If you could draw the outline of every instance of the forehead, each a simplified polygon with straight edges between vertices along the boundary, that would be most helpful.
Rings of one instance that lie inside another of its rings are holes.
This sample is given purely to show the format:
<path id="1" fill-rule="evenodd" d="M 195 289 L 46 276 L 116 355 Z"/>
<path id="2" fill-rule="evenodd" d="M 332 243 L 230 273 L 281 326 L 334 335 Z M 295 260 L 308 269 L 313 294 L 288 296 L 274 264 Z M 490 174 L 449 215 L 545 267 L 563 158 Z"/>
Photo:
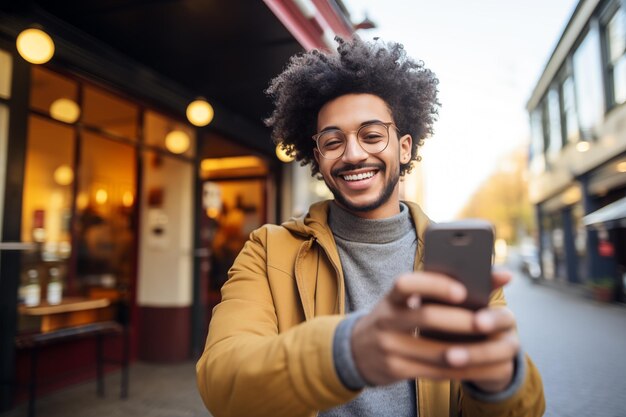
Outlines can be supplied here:
<path id="1" fill-rule="evenodd" d="M 344 130 L 356 129 L 363 121 L 378 120 L 385 122 L 393 121 L 390 109 L 385 101 L 381 98 L 372 94 L 346 94 L 338 97 L 324 104 L 319 111 L 317 121 L 317 129 L 319 131 L 330 126 L 334 126 Z"/>

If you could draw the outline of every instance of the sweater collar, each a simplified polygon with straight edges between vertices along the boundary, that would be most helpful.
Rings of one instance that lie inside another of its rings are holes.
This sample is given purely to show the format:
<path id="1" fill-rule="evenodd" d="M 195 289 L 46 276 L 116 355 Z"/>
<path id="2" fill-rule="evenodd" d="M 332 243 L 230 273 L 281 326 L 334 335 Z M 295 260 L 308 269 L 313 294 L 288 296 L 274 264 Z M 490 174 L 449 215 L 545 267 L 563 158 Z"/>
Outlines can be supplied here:
<path id="1" fill-rule="evenodd" d="M 329 209 L 328 222 L 333 233 L 336 237 L 343 240 L 364 243 L 382 244 L 391 242 L 401 238 L 413 230 L 413 226 L 408 208 L 404 203 L 400 202 L 400 213 L 391 217 L 382 219 L 367 219 L 361 218 L 347 211 L 334 201 L 329 204 Z"/>

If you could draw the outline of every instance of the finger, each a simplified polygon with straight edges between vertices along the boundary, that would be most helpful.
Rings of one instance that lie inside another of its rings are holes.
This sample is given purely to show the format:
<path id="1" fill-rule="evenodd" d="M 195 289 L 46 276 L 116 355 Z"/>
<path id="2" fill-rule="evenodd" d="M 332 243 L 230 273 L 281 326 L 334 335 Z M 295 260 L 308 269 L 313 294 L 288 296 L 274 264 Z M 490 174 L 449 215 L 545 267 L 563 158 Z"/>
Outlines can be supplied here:
<path id="1" fill-rule="evenodd" d="M 383 366 L 385 367 L 388 373 L 393 375 L 395 379 L 402 379 L 425 378 L 436 380 L 460 380 L 483 381 L 494 381 L 503 379 L 506 376 L 510 376 L 513 372 L 514 365 L 512 360 L 508 360 L 487 365 L 462 368 L 454 368 L 446 366 L 440 366 L 426 362 L 417 361 L 407 357 L 399 356 L 392 356 L 387 358 Z"/>
<path id="2" fill-rule="evenodd" d="M 453 303 L 460 303 L 465 299 L 467 291 L 463 285 L 449 277 L 445 275 L 426 272 L 419 272 L 402 275 L 397 279 L 388 295 L 390 301 L 396 305 L 405 307 L 408 299 L 412 296 L 417 295 L 421 298 L 436 299 L 444 302 Z"/>
<path id="3" fill-rule="evenodd" d="M 440 366 L 449 366 L 446 357 L 446 353 L 452 346 L 451 344 L 430 339 L 420 338 L 416 338 L 409 334 L 398 332 L 388 332 L 380 336 L 378 341 L 378 345 L 385 357 L 389 357 L 400 356 L 415 361 L 424 362 Z"/>
<path id="4" fill-rule="evenodd" d="M 493 290 L 500 288 L 506 285 L 511 282 L 513 278 L 512 274 L 508 271 L 500 270 L 501 271 L 495 270 L 492 273 L 492 284 Z"/>
<path id="5" fill-rule="evenodd" d="M 464 308 L 444 305 L 443 304 L 429 303 L 419 308 L 415 313 L 417 321 L 417 326 L 422 331 L 428 330 L 433 331 L 460 334 L 478 334 L 475 323 L 476 319 L 476 313 Z"/>
<path id="6" fill-rule="evenodd" d="M 474 315 L 474 328 L 481 333 L 486 334 L 503 331 L 516 327 L 516 322 L 515 317 L 509 308 L 499 307 L 497 308 L 489 308 L 481 310 Z"/>
<path id="7" fill-rule="evenodd" d="M 451 366 L 457 368 L 483 366 L 508 361 L 512 361 L 519 350 L 519 339 L 514 331 L 509 331 L 496 338 L 490 339 L 488 341 L 479 343 L 455 346 L 446 350 L 445 354 L 446 362 Z"/>

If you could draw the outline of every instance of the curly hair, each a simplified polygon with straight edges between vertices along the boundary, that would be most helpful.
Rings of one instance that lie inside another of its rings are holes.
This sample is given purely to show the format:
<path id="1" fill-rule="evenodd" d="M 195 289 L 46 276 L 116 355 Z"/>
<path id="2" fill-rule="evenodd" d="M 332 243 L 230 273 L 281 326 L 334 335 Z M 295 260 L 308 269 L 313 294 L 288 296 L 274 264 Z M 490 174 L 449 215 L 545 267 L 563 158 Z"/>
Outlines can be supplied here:
<path id="1" fill-rule="evenodd" d="M 317 116 L 323 105 L 340 96 L 353 93 L 366 93 L 375 95 L 383 99 L 389 107 L 400 135 L 410 134 L 413 139 L 410 161 L 400 165 L 400 175 L 410 172 L 414 161 L 419 161 L 418 148 L 426 137 L 432 135 L 440 104 L 437 98 L 437 79 L 434 73 L 425 67 L 423 61 L 416 61 L 407 56 L 402 44 L 393 42 L 387 43 L 377 40 L 367 42 L 355 37 L 348 42 L 336 36 L 338 55 L 316 50 L 293 56 L 284 71 L 272 80 L 266 92 L 276 106 L 271 116 L 264 121 L 272 130 L 272 139 L 303 165 L 310 163 L 313 176 L 320 172 L 314 157 L 314 143 L 310 137 L 316 133 Z"/>

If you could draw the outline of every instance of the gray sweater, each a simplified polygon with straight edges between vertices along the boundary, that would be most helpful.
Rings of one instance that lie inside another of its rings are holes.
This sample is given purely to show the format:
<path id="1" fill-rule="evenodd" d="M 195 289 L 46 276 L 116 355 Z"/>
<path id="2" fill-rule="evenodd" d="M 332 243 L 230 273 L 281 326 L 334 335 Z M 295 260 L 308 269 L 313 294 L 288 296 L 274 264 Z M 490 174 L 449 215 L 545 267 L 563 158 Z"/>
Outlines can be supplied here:
<path id="1" fill-rule="evenodd" d="M 367 312 L 388 292 L 397 276 L 413 269 L 417 246 L 417 236 L 406 205 L 401 204 L 401 211 L 398 215 L 384 219 L 371 220 L 358 218 L 342 209 L 336 204 L 330 204 L 329 223 L 337 245 L 345 280 L 346 290 L 346 309 L 348 313 L 353 312 L 339 328 L 335 337 L 334 352 L 337 370 L 341 379 L 347 387 L 354 389 L 363 388 L 366 384 L 356 368 L 351 354 L 350 335 L 354 321 Z M 363 416 L 416 416 L 415 381 L 402 381 L 391 385 L 376 387 L 366 387 L 360 395 L 350 402 L 320 413 L 319 416 Z"/>
<path id="2" fill-rule="evenodd" d="M 346 288 L 346 319 L 339 324 L 334 337 L 333 354 L 338 375 L 346 387 L 355 390 L 365 388 L 360 395 L 350 402 L 319 413 L 322 417 L 377 416 L 418 416 L 415 381 L 404 381 L 385 386 L 369 387 L 356 368 L 352 354 L 350 341 L 352 329 L 359 318 L 368 312 L 390 289 L 395 279 L 401 274 L 413 270 L 417 246 L 417 235 L 407 206 L 400 202 L 400 214 L 389 218 L 372 220 L 359 218 L 349 213 L 334 203 L 329 206 L 329 223 L 336 242 L 343 270 Z M 487 403 L 501 401 L 513 395 L 523 383 L 525 372 L 524 354 L 520 351 L 516 357 L 514 378 L 509 387 L 502 392 L 495 394 L 486 394 L 468 382 L 463 384 L 464 392 Z"/>

